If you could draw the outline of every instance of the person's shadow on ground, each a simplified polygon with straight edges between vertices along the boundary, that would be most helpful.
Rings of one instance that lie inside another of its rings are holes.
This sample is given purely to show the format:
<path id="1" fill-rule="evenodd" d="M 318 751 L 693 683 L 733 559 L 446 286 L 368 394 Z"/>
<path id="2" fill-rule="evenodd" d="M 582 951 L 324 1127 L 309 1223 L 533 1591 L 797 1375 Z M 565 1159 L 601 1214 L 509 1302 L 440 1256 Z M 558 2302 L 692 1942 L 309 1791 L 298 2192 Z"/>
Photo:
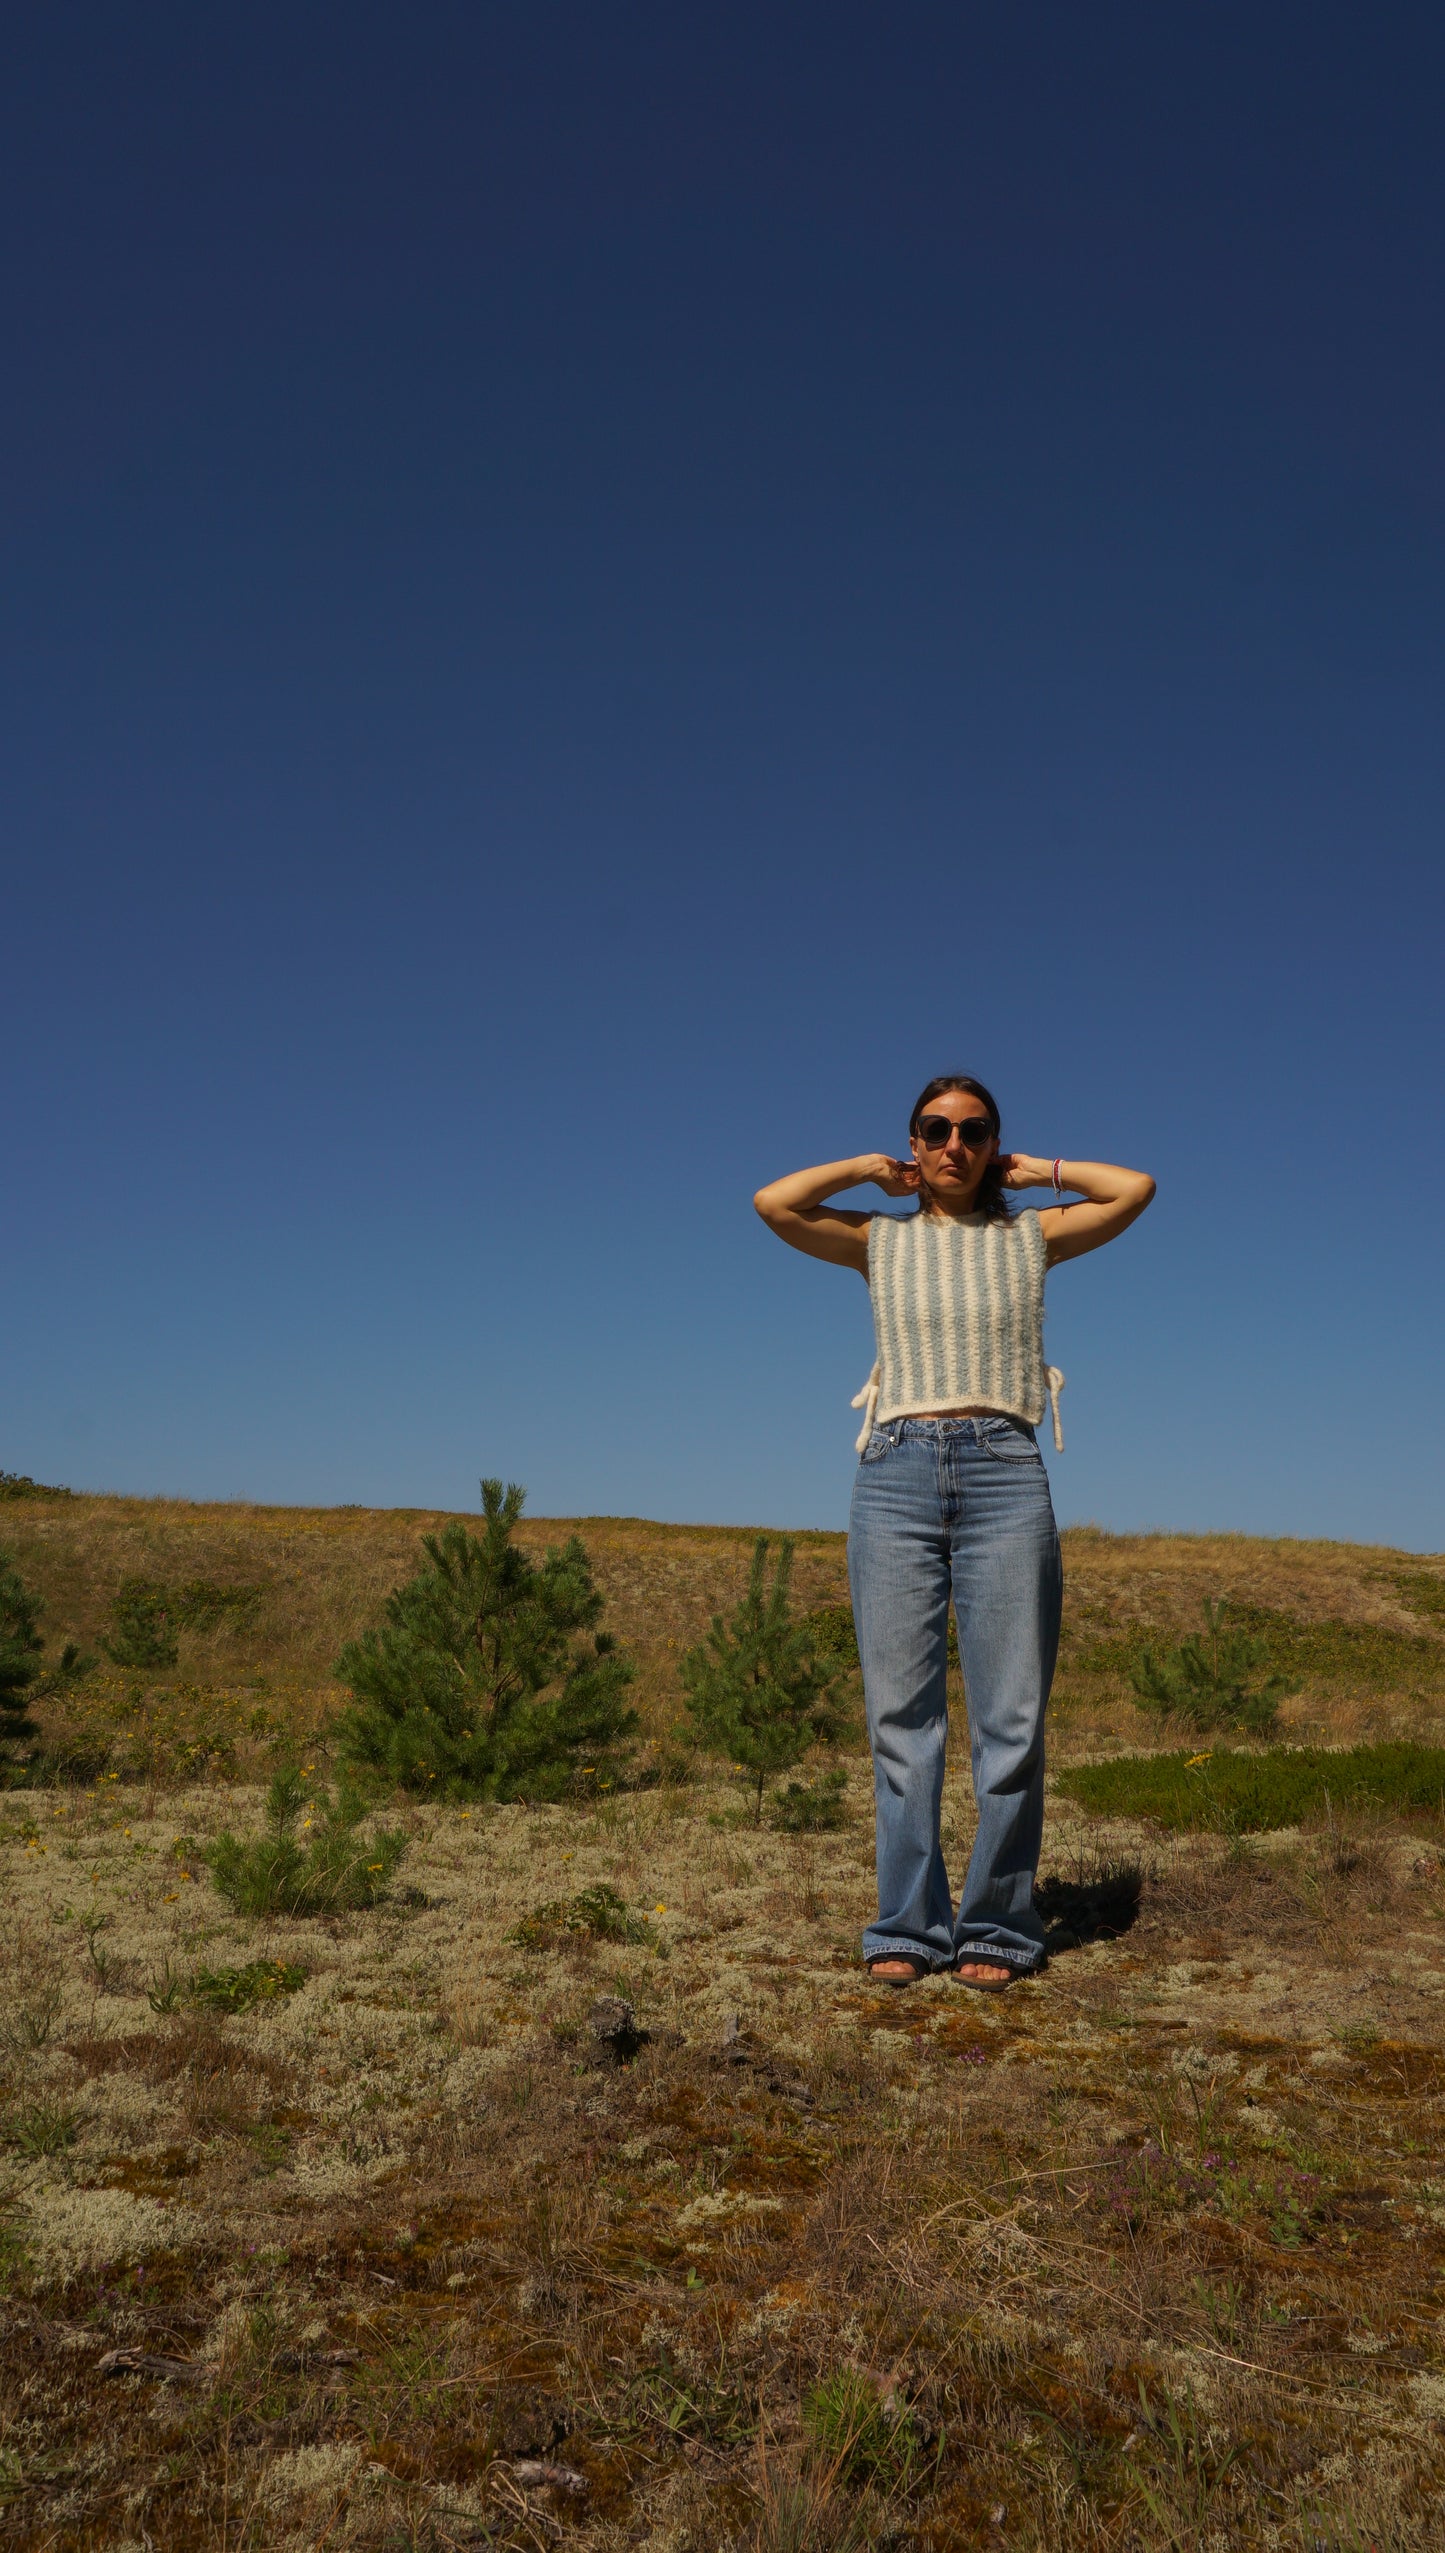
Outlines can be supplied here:
<path id="1" fill-rule="evenodd" d="M 1052 1873 L 1035 1883 L 1034 1907 L 1046 1926 L 1045 1948 L 1050 1957 L 1095 1941 L 1119 1938 L 1131 1928 L 1138 1915 L 1144 1875 L 1139 1864 L 1121 1862 L 1088 1879 L 1071 1880 Z"/>

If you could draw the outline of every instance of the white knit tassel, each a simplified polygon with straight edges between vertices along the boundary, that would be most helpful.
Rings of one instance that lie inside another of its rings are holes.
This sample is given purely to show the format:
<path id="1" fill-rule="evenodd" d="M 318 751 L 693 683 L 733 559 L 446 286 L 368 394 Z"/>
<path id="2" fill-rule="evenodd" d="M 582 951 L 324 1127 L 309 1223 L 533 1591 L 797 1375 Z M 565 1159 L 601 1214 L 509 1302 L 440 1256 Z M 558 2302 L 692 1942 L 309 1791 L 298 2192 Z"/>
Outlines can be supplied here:
<path id="1" fill-rule="evenodd" d="M 880 1361 L 875 1361 L 866 1385 L 852 1399 L 850 1407 L 866 1410 L 861 1431 L 856 1441 L 855 1450 L 861 1455 L 865 1450 L 870 1439 L 879 1395 L 881 1372 Z"/>
<path id="2" fill-rule="evenodd" d="M 1051 1405 L 1054 1446 L 1057 1451 L 1064 1451 L 1064 1438 L 1061 1425 L 1059 1406 L 1059 1395 L 1065 1386 L 1066 1378 L 1061 1370 L 1052 1365 L 1045 1368 L 1045 1378 Z"/>

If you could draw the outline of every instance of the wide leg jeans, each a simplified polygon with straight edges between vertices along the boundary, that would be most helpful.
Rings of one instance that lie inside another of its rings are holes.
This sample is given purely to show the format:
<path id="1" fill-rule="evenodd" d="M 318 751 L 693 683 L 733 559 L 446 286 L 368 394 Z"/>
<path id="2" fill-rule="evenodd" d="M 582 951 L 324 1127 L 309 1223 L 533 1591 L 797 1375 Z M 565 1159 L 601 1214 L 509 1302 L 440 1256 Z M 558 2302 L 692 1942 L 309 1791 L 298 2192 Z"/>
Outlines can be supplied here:
<path id="1" fill-rule="evenodd" d="M 847 1547 L 875 1778 L 879 1913 L 862 1940 L 865 1959 L 903 1952 L 940 1969 L 973 1952 L 1028 1972 L 1042 1963 L 1044 1931 L 1032 1902 L 1043 1821 L 1044 1713 L 1057 1653 L 1062 1597 L 1061 1554 L 1046 1472 L 1030 1428 L 1017 1420 L 990 1418 L 895 1420 L 873 1430 L 855 1480 Z M 955 1914 L 939 1833 L 947 1730 L 947 1623 L 953 1603 L 967 1703 L 978 1826 L 961 1902 Z"/>

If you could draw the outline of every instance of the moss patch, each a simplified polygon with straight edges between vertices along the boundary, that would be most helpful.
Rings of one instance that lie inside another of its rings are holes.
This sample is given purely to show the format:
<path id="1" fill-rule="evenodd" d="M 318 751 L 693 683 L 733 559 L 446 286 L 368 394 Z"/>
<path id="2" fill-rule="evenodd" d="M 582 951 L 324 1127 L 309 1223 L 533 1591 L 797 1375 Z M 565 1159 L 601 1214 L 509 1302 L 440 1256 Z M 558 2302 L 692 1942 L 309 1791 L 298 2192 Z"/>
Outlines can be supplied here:
<path id="1" fill-rule="evenodd" d="M 1395 1742 L 1344 1750 L 1281 1749 L 1259 1754 L 1230 1750 L 1116 1758 L 1103 1764 L 1065 1769 L 1058 1777 L 1058 1790 L 1095 1813 L 1143 1817 L 1176 1831 L 1258 1832 L 1290 1827 L 1344 1808 L 1445 1816 L 1445 1748 Z"/>

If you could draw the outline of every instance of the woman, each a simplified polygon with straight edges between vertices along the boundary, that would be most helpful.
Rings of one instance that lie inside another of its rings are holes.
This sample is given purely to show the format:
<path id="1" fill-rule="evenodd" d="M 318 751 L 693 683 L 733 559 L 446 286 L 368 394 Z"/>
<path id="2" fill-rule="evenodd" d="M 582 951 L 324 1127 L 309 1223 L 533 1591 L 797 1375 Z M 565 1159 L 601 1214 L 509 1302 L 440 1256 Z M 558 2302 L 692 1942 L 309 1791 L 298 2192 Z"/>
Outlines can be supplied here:
<path id="1" fill-rule="evenodd" d="M 849 1529 L 849 1570 L 875 1773 L 879 1914 L 862 1943 L 869 1975 L 898 1987 L 943 1969 L 976 1990 L 997 1991 L 1043 1964 L 1043 1928 L 1032 1902 L 1043 1821 L 1043 1717 L 1059 1639 L 1062 1576 L 1057 1527 L 1033 1429 L 1051 1398 L 1056 1446 L 1063 1376 L 1043 1362 L 1042 1311 L 1046 1268 L 1111 1242 L 1144 1211 L 1155 1191 L 1147 1174 L 1091 1162 L 1048 1160 L 999 1151 L 1000 1111 L 986 1087 L 967 1075 L 943 1075 L 927 1084 L 909 1118 L 911 1161 L 877 1153 L 794 1173 L 759 1190 L 754 1203 L 771 1230 L 805 1254 L 858 1270 L 872 1292 L 878 1359 L 857 1405 L 865 1408 Z M 956 1917 L 939 1836 L 946 1732 L 947 1615 L 952 1597 L 966 1689 L 979 1828 Z M 835 1192 L 871 1182 L 893 1197 L 918 1196 L 916 1216 L 877 1216 L 828 1204 Z M 1052 1190 L 1054 1205 L 1013 1215 L 1005 1191 Z"/>

